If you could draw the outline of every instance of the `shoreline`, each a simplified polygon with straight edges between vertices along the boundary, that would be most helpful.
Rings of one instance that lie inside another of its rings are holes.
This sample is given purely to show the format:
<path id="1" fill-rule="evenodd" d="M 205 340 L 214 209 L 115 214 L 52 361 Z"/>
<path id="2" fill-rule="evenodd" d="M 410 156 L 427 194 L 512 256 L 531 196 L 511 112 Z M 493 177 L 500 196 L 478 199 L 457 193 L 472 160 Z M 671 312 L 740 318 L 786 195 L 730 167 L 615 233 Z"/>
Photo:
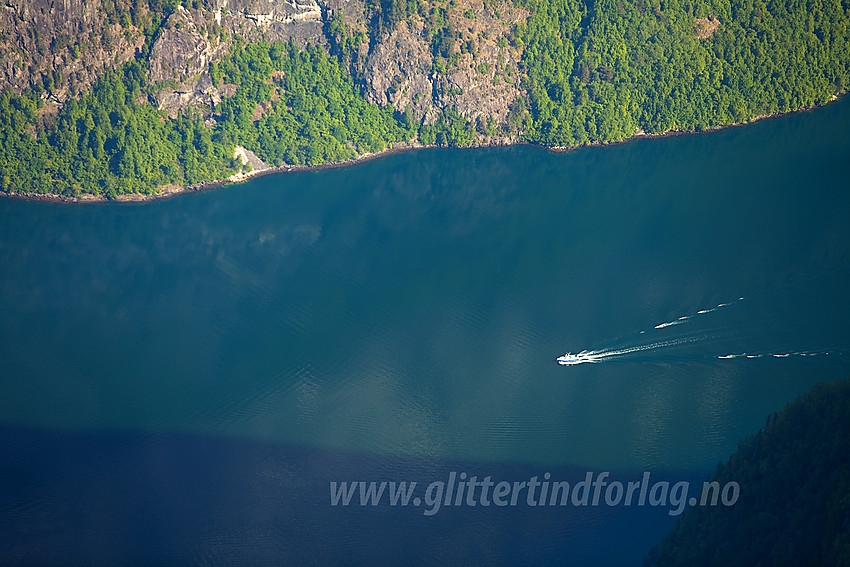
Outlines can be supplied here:
<path id="1" fill-rule="evenodd" d="M 43 193 L 8 193 L 0 191 L 0 197 L 30 201 L 70 204 L 125 203 L 141 203 L 170 198 L 175 196 L 217 189 L 226 186 L 239 184 L 252 179 L 273 174 L 319 171 L 346 167 L 395 154 L 414 150 L 438 148 L 450 148 L 447 146 L 427 145 L 416 142 L 403 142 L 378 152 L 362 154 L 351 159 L 337 162 L 330 162 L 313 166 L 301 165 L 270 166 L 266 168 L 245 173 L 237 173 L 226 179 L 200 183 L 186 186 L 170 185 L 151 195 L 135 194 L 120 195 L 113 199 L 100 195 L 85 194 L 80 197 L 70 197 L 57 194 Z M 563 153 L 587 147 L 601 147 L 622 144 L 636 140 L 708 133 L 728 128 L 746 126 L 765 119 L 788 116 L 821 108 L 845 96 L 846 92 L 839 95 L 834 95 L 824 104 L 782 113 L 774 113 L 757 116 L 747 121 L 716 126 L 702 130 L 670 130 L 660 133 L 645 133 L 641 128 L 631 136 L 620 141 L 600 142 L 591 142 L 574 146 L 546 146 L 532 142 L 518 141 L 506 137 L 496 138 L 493 142 L 452 149 L 467 149 L 505 147 L 520 145 L 534 146 L 556 153 Z"/>

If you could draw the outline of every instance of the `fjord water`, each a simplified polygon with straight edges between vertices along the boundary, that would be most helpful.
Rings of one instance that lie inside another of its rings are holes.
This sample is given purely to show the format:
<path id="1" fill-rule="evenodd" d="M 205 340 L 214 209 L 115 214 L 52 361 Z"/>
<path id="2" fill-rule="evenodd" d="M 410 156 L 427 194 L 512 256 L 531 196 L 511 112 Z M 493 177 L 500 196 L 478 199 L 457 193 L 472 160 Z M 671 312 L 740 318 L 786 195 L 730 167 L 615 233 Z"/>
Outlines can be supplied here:
<path id="1" fill-rule="evenodd" d="M 850 102 L 845 99 L 817 110 L 714 132 L 554 153 L 532 147 L 413 151 L 338 169 L 261 177 L 240 185 L 143 204 L 68 205 L 0 199 L 0 476 L 0 563 L 180 563 L 637 564 L 675 520 L 663 509 L 449 508 L 430 518 L 417 509 L 329 506 L 329 481 L 443 480 L 450 470 L 514 481 L 545 474 L 582 479 L 586 470 L 700 480 L 764 424 L 765 417 L 819 381 L 846 378 L 850 369 L 850 180 Z M 601 352 L 599 362 L 562 367 L 555 357 L 584 350 Z"/>

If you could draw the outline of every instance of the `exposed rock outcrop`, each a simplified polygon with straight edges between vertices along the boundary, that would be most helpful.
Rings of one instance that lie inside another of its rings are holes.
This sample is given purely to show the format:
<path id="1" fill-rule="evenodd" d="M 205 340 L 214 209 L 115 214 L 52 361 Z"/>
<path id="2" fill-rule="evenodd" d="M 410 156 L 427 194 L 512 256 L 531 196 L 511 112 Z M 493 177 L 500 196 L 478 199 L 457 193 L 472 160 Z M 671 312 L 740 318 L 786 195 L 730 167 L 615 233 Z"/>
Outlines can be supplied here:
<path id="1" fill-rule="evenodd" d="M 364 75 L 368 87 L 367 99 L 381 105 L 392 104 L 396 109 L 403 110 L 409 107 L 418 120 L 432 107 L 433 78 L 433 59 L 430 48 L 423 38 L 423 22 L 417 19 L 410 22 L 400 22 L 387 38 L 378 44 L 368 58 Z"/>
<path id="2" fill-rule="evenodd" d="M 146 39 L 142 29 L 151 34 L 148 75 L 159 107 L 173 116 L 190 105 L 200 108 L 212 125 L 212 108 L 239 86 L 215 85 L 210 74 L 211 63 L 221 60 L 233 47 L 236 36 L 250 42 L 294 41 L 297 45 L 328 44 L 324 28 L 328 20 L 342 15 L 352 36 L 367 31 L 374 14 L 364 0 L 208 0 L 182 3 L 154 33 L 161 14 L 151 13 L 146 0 L 8 0 L 0 9 L 0 90 L 11 89 L 18 91 L 37 85 L 44 89 L 45 117 L 55 114 L 67 98 L 87 90 L 101 74 L 142 53 Z M 510 41 L 512 28 L 529 14 L 506 0 L 455 0 L 450 3 L 425 0 L 415 13 L 385 29 L 383 36 L 360 42 L 351 63 L 370 101 L 402 110 L 409 109 L 417 120 L 432 124 L 444 108 L 453 107 L 469 119 L 504 121 L 512 102 L 521 94 L 518 62 L 522 51 Z M 437 35 L 446 39 L 437 47 Z"/>
<path id="3" fill-rule="evenodd" d="M 123 15 L 129 13 L 129 0 L 119 0 L 111 4 L 110 10 L 106 10 L 100 0 L 6 0 L 0 10 L 0 90 L 10 89 L 19 92 L 29 87 L 39 85 L 45 88 L 44 98 L 59 104 L 69 96 L 88 89 L 103 70 L 133 58 L 144 43 L 144 34 L 128 20 L 118 15 L 120 9 Z"/>
<path id="4" fill-rule="evenodd" d="M 262 39 L 271 42 L 278 40 L 287 42 L 292 37 L 298 45 L 302 45 L 308 41 L 324 43 L 322 12 L 321 6 L 314 0 L 218 0 L 218 13 L 222 24 L 233 34 L 239 34 L 248 41 L 257 41 Z"/>
<path id="5" fill-rule="evenodd" d="M 720 27 L 720 21 L 712 15 L 708 18 L 699 18 L 695 19 L 694 27 L 696 35 L 698 39 L 707 39 Z"/>
<path id="6" fill-rule="evenodd" d="M 231 49 L 234 37 L 239 36 L 248 41 L 288 41 L 292 38 L 299 45 L 324 42 L 322 10 L 315 0 L 256 0 L 248 2 L 241 0 L 219 0 L 214 9 L 187 9 L 182 6 L 170 16 L 153 46 L 150 58 L 150 79 L 163 85 L 157 96 L 159 107 L 173 116 L 180 110 L 190 106 L 212 109 L 225 94 L 215 87 L 209 73 L 210 63 L 218 60 Z"/>
<path id="7" fill-rule="evenodd" d="M 517 22 L 527 18 L 528 13 L 506 2 L 498 4 L 490 3 L 486 9 L 483 0 L 457 0 L 446 11 L 446 27 L 443 33 L 449 38 L 441 51 L 434 48 L 430 39 L 435 33 L 433 22 L 418 16 L 399 22 L 375 47 L 366 60 L 364 74 L 368 99 L 382 105 L 390 103 L 398 110 L 409 108 L 417 119 L 431 124 L 445 107 L 455 107 L 460 114 L 472 119 L 504 121 L 512 103 L 521 93 L 519 67 L 521 49 L 510 44 L 508 38 Z M 444 5 L 433 2 L 423 12 L 430 14 Z M 495 5 L 505 12 L 498 12 Z"/>
<path id="8" fill-rule="evenodd" d="M 178 111 L 190 105 L 212 107 L 222 99 L 209 74 L 210 63 L 219 59 L 230 48 L 221 30 L 220 20 L 206 10 L 187 10 L 181 6 L 165 23 L 150 53 L 149 74 L 150 81 L 164 85 L 157 95 L 160 109 L 167 110 L 172 117 Z"/>
<path id="9" fill-rule="evenodd" d="M 212 33 L 209 28 L 211 23 L 208 11 L 188 10 L 181 6 L 168 18 L 151 50 L 149 68 L 149 79 L 154 82 L 173 80 L 183 82 L 208 71 L 210 63 L 218 59 L 226 51 L 228 46 L 219 35 Z"/>

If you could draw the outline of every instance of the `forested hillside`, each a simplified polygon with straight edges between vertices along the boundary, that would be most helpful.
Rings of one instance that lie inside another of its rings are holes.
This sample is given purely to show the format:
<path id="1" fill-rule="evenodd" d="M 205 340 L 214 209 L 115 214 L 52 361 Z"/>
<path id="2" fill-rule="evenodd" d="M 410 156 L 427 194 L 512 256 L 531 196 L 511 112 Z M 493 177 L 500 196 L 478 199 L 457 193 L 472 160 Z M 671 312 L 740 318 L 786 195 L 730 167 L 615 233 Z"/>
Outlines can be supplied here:
<path id="1" fill-rule="evenodd" d="M 75 90 L 60 68 L 62 60 L 71 65 L 90 42 L 53 39 L 41 57 L 53 57 L 49 72 L 31 63 L 28 88 L 7 88 L 0 98 L 0 188 L 3 192 L 114 196 L 131 193 L 154 194 L 169 185 L 185 186 L 226 178 L 243 167 L 233 156 L 236 144 L 244 146 L 272 165 L 319 164 L 344 160 L 402 143 L 456 146 L 523 141 L 561 147 L 623 140 L 641 131 L 700 130 L 822 104 L 845 91 L 850 80 L 850 0 L 393 0 L 366 2 L 355 19 L 341 10 L 304 4 L 297 13 L 279 16 L 276 2 L 264 0 L 270 14 L 253 14 L 248 2 L 238 14 L 222 6 L 228 1 L 182 2 L 104 0 L 104 37 L 122 36 L 136 42 L 135 57 L 94 73 L 100 77 L 91 88 Z M 20 53 L 14 42 L 34 41 L 32 34 L 0 35 L 4 54 Z"/>
<path id="2" fill-rule="evenodd" d="M 787 112 L 824 103 L 846 89 L 850 72 L 850 2 L 838 0 L 573 0 L 529 0 L 534 13 L 516 35 L 525 45 L 523 60 L 528 77 L 526 139 L 548 145 L 570 146 L 591 141 L 619 140 L 633 135 L 638 128 L 654 134 L 670 130 L 698 130 L 748 120 L 761 115 Z"/>
<path id="3" fill-rule="evenodd" d="M 695 507 L 687 509 L 678 524 L 646 562 L 646 567 L 687 566 L 693 567 L 724 566 L 772 567 L 779 565 L 819 567 L 850 565 L 850 402 L 850 381 L 839 381 L 833 384 L 821 384 L 786 407 L 781 413 L 770 416 L 764 430 L 742 442 L 727 464 L 720 464 L 711 479 L 724 483 L 734 481 L 740 485 L 740 498 L 733 507 Z"/>
<path id="4" fill-rule="evenodd" d="M 205 124 L 200 111 L 190 108 L 170 120 L 145 100 L 144 90 L 148 87 L 143 66 L 137 62 L 129 63 L 98 81 L 92 92 L 67 102 L 56 121 L 46 129 L 37 128 L 38 99 L 31 91 L 22 96 L 7 93 L 0 96 L 0 141 L 4 149 L 0 158 L 0 189 L 77 196 L 84 192 L 113 196 L 130 193 L 150 193 L 167 184 L 193 184 L 226 178 L 243 166 L 233 158 L 233 148 L 240 144 L 253 149 L 265 160 L 278 166 L 284 163 L 313 165 L 348 159 L 359 153 L 381 151 L 389 142 L 410 138 L 417 131 L 401 118 L 397 121 L 392 108 L 367 103 L 354 87 L 351 77 L 320 47 L 313 46 L 301 51 L 291 45 L 261 43 L 246 45 L 239 44 L 233 55 L 224 59 L 216 73 L 218 80 L 239 84 L 234 95 L 218 105 L 219 121 L 211 127 Z"/>

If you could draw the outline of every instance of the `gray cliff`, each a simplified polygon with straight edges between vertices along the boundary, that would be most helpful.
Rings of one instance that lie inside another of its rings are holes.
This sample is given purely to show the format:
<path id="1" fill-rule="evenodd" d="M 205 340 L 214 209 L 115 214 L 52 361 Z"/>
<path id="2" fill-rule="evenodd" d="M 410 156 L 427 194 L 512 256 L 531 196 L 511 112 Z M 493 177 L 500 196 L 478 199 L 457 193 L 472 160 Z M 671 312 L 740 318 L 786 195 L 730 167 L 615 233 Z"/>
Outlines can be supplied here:
<path id="1" fill-rule="evenodd" d="M 431 124 L 445 107 L 453 107 L 471 120 L 503 122 L 513 101 L 521 94 L 520 49 L 508 41 L 512 28 L 529 15 L 509 2 L 484 4 L 484 0 L 456 0 L 450 3 L 422 2 L 419 12 L 395 23 L 370 41 L 366 34 L 371 13 L 364 0 L 210 0 L 182 3 L 154 34 L 149 26 L 159 13 L 151 11 L 162 3 L 146 0 L 7 0 L 0 10 L 0 89 L 18 91 L 35 86 L 41 90 L 47 118 L 56 112 L 68 97 L 86 91 L 101 74 L 135 57 L 144 49 L 146 30 L 153 40 L 147 60 L 149 80 L 154 84 L 153 101 L 171 116 L 190 105 L 201 109 L 210 121 L 215 104 L 232 93 L 233 86 L 214 86 L 209 67 L 234 48 L 234 38 L 242 37 L 246 42 L 292 40 L 300 47 L 308 43 L 329 45 L 325 32 L 327 20 L 341 14 L 351 33 L 361 32 L 362 39 L 351 67 L 370 101 L 383 105 L 391 104 L 398 110 L 409 109 L 415 118 Z M 433 12 L 436 6 L 444 8 L 448 37 L 440 52 L 435 52 Z"/>

